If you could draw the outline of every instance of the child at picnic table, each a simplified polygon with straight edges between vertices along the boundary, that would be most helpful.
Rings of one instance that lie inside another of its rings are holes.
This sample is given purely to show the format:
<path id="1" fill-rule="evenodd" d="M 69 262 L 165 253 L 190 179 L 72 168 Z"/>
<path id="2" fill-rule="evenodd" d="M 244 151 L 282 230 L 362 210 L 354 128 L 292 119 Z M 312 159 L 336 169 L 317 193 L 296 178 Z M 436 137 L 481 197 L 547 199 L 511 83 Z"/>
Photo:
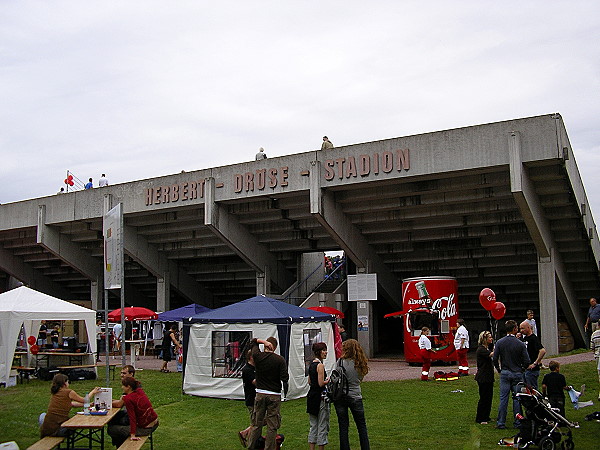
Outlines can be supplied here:
<path id="1" fill-rule="evenodd" d="M 80 396 L 73 390 L 69 386 L 69 381 L 67 376 L 59 373 L 54 376 L 51 388 L 51 397 L 47 412 L 44 417 L 40 432 L 40 437 L 51 436 L 67 436 L 69 429 L 60 426 L 69 419 L 69 413 L 72 406 L 79 406 L 84 403 L 84 398 Z M 100 387 L 96 387 L 88 394 L 91 399 L 99 391 Z"/>
<path id="2" fill-rule="evenodd" d="M 129 436 L 131 440 L 140 440 L 139 436 L 147 436 L 157 429 L 159 423 L 157 415 L 153 408 L 149 399 L 141 387 L 141 385 L 134 377 L 126 377 L 121 380 L 123 393 L 122 399 L 126 408 L 129 419 L 129 425 L 122 425 L 109 423 L 108 432 L 112 439 L 112 443 L 117 447 L 121 446 Z"/>

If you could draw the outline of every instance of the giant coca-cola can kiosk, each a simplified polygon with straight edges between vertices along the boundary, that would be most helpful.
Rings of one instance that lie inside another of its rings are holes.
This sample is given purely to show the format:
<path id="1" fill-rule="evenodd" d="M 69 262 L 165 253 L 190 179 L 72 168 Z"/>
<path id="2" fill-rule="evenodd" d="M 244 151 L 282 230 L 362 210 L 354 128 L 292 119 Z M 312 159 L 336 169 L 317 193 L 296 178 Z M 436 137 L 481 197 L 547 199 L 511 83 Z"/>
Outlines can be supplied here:
<path id="1" fill-rule="evenodd" d="M 418 345 L 422 327 L 428 327 L 431 331 L 429 338 L 432 343 L 432 349 L 437 351 L 431 356 L 434 361 L 453 362 L 457 360 L 454 344 L 454 334 L 457 328 L 458 312 L 458 297 L 457 282 L 455 278 L 447 277 L 421 277 L 404 279 L 402 285 L 403 306 L 402 317 L 404 333 L 404 350 L 406 361 L 410 363 L 422 363 Z"/>

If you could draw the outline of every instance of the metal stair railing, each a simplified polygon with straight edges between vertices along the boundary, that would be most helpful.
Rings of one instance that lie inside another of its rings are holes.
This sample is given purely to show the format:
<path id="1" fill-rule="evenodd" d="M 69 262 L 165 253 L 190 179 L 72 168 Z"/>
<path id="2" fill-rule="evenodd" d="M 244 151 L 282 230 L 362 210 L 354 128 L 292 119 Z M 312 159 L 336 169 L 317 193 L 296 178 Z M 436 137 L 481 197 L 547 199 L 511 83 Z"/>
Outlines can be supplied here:
<path id="1" fill-rule="evenodd" d="M 323 281 L 316 286 L 313 290 L 313 292 L 315 292 L 324 284 L 328 281 L 334 280 L 338 280 L 341 282 L 345 279 L 341 276 L 342 272 L 341 269 L 345 266 L 346 262 L 344 258 L 340 263 L 331 273 L 326 275 Z M 338 278 L 331 278 L 334 274 L 338 275 L 339 273 L 340 277 Z M 337 271 L 339 270 L 340 272 Z"/>
<path id="2" fill-rule="evenodd" d="M 302 298 L 303 297 L 292 297 L 292 294 L 296 292 L 304 282 L 305 286 L 307 286 L 307 282 L 317 271 L 323 267 L 323 263 L 321 263 L 317 266 L 316 266 L 314 270 L 302 280 L 296 283 L 296 284 L 285 296 L 285 297 L 281 300 L 289 303 L 289 300 Z"/>

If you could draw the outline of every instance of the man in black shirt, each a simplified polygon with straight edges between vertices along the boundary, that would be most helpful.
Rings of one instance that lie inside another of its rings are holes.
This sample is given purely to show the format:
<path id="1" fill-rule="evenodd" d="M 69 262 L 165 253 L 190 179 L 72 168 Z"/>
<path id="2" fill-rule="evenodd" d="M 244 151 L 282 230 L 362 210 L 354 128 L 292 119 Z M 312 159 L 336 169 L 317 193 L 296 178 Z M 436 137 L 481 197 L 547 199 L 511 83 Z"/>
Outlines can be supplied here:
<path id="1" fill-rule="evenodd" d="M 526 367 L 530 365 L 530 362 L 525 345 L 515 336 L 518 330 L 517 323 L 513 320 L 508 320 L 505 325 L 507 335 L 499 340 L 498 340 L 494 349 L 493 362 L 496 369 L 500 374 L 500 401 L 496 428 L 505 429 L 509 395 L 511 391 L 514 392 L 518 383 L 524 381 L 523 377 L 523 373 Z M 521 409 L 519 401 L 515 395 L 513 395 L 513 414 L 521 413 Z M 517 428 L 520 424 L 519 420 L 515 419 L 514 426 Z"/>
<path id="2" fill-rule="evenodd" d="M 245 403 L 250 415 L 250 426 L 238 433 L 241 441 L 244 446 L 246 446 L 246 440 L 252 428 L 254 406 L 256 394 L 255 370 L 254 359 L 253 361 L 251 350 L 248 350 L 246 356 L 247 363 L 242 370 L 242 379 L 245 399 Z"/>
<path id="3" fill-rule="evenodd" d="M 47 342 L 47 333 L 48 335 L 47 329 L 46 320 L 42 320 L 41 323 L 39 330 L 38 336 L 37 345 L 43 349 L 43 348 Z"/>
<path id="4" fill-rule="evenodd" d="M 251 343 L 251 350 L 255 365 L 256 377 L 256 392 L 252 428 L 247 444 L 249 449 L 253 449 L 262 432 L 263 422 L 267 427 L 267 432 L 265 440 L 265 450 L 275 450 L 277 431 L 281 424 L 280 408 L 282 384 L 284 392 L 284 397 L 287 393 L 289 376 L 285 359 L 274 352 L 277 347 L 277 339 L 270 336 L 267 340 L 253 339 Z M 263 344 L 265 352 L 260 351 L 259 344 Z"/>
<path id="5" fill-rule="evenodd" d="M 527 368 L 524 375 L 526 383 L 538 391 L 538 381 L 540 372 L 541 362 L 546 352 L 538 337 L 534 334 L 531 326 L 529 322 L 526 320 L 520 324 L 521 340 L 525 343 L 531 364 Z"/>

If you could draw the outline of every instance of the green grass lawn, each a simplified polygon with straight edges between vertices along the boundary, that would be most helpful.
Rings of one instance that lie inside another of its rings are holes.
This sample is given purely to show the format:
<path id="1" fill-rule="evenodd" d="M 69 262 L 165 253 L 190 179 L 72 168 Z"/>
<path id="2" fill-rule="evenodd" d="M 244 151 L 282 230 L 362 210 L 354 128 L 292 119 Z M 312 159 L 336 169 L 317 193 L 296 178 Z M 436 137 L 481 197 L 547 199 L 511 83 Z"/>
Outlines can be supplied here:
<path id="1" fill-rule="evenodd" d="M 485 426 L 474 424 L 474 417 L 478 396 L 476 383 L 472 376 L 452 382 L 421 382 L 417 380 L 363 383 L 363 395 L 371 445 L 373 449 L 496 449 L 499 438 L 517 433 L 512 430 L 494 430 L 493 424 Z M 236 432 L 248 425 L 248 414 L 243 402 L 186 396 L 181 393 L 181 375 L 177 373 L 166 374 L 145 369 L 137 374 L 160 417 L 160 425 L 155 435 L 155 449 L 241 449 Z M 23 450 L 38 439 L 37 416 L 47 408 L 50 382 L 32 380 L 22 385 L 0 390 L 0 442 L 15 440 Z M 567 405 L 567 418 L 581 423 L 581 428 L 573 430 L 576 449 L 598 449 L 597 439 L 600 434 L 600 423 L 584 421 L 583 416 L 600 409 L 600 402 L 596 401 L 598 393 L 598 381 L 595 361 L 562 366 L 561 370 L 568 382 L 578 388 L 584 382 L 589 389 L 583 400 L 594 400 L 596 405 L 576 411 Z M 308 417 L 305 411 L 305 399 L 282 403 L 282 426 L 280 430 L 286 437 L 284 447 L 290 449 L 307 449 Z M 80 394 L 105 381 L 101 371 L 99 380 L 74 382 L 71 387 Z M 329 449 L 339 448 L 337 419 L 332 408 Z M 358 437 L 351 420 L 351 445 L 358 449 Z M 496 416 L 498 397 L 497 393 L 492 410 L 492 417 Z M 111 385 L 116 392 L 120 392 L 120 384 L 116 379 Z M 452 393 L 459 389 L 465 392 Z"/>

